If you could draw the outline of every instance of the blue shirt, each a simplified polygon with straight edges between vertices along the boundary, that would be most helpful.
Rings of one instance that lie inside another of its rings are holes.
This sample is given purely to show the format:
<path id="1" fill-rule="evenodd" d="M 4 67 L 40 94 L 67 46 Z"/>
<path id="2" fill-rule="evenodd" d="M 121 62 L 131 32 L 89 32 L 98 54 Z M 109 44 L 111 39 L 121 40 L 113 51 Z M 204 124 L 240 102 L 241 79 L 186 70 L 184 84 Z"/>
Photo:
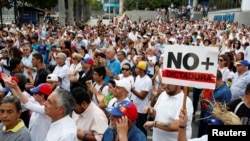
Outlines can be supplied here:
<path id="1" fill-rule="evenodd" d="M 79 41 L 81 42 L 76 41 L 75 44 L 77 48 L 81 48 L 81 46 L 84 46 L 86 49 L 86 46 L 83 40 Z"/>
<path id="2" fill-rule="evenodd" d="M 222 83 L 224 84 L 214 90 L 213 93 L 213 94 L 210 100 L 213 104 L 215 101 L 227 103 L 231 101 L 232 94 L 230 89 L 227 85 L 226 83 Z M 211 117 L 204 120 L 207 122 L 210 121 L 208 120 L 213 118 L 215 117 L 211 116 L 212 111 L 212 107 L 211 107 L 209 108 L 208 108 L 206 112 L 204 117 Z"/>
<path id="3" fill-rule="evenodd" d="M 138 128 L 134 125 L 129 129 L 128 134 L 128 141 L 147 141 L 147 139 L 144 133 Z M 103 136 L 102 141 L 114 141 L 115 139 L 116 134 L 116 130 L 112 129 L 109 126 L 104 133 Z"/>
<path id="4" fill-rule="evenodd" d="M 115 59 L 111 61 L 107 60 L 106 65 L 109 70 L 114 74 L 112 75 L 119 75 L 120 73 L 120 64 L 118 60 Z M 105 83 L 108 84 L 109 80 L 114 79 L 109 76 L 107 74 L 104 79 Z"/>
<path id="5" fill-rule="evenodd" d="M 248 71 L 243 74 L 239 76 L 238 72 L 235 73 L 232 80 L 232 84 L 230 88 L 231 90 L 232 96 L 231 101 L 236 99 L 241 98 L 245 95 L 245 90 L 247 85 L 250 81 L 250 78 L 249 71 Z"/>
<path id="6" fill-rule="evenodd" d="M 227 103 L 231 101 L 232 94 L 230 89 L 225 82 L 224 84 L 214 90 L 213 94 L 211 98 L 211 102 L 212 101 L 216 100 L 215 101 L 223 102 Z"/>

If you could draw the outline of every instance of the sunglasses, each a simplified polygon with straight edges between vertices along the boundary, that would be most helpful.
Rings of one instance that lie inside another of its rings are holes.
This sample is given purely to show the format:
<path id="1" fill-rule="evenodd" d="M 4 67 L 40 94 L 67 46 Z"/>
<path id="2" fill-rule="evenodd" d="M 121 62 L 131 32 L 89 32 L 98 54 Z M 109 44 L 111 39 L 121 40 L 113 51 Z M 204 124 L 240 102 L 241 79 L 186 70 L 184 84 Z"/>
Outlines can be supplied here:
<path id="1" fill-rule="evenodd" d="M 218 61 L 223 62 L 225 60 L 221 59 L 218 59 Z"/>
<path id="2" fill-rule="evenodd" d="M 129 71 L 131 69 L 127 68 L 122 68 L 122 72 L 124 70 Z"/>

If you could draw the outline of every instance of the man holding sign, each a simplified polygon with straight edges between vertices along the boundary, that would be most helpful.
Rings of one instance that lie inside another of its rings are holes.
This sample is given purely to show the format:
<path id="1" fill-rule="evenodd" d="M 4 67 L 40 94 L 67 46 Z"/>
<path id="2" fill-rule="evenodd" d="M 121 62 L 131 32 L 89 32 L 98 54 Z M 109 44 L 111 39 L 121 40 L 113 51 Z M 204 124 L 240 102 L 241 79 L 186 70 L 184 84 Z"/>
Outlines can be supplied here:
<path id="1" fill-rule="evenodd" d="M 155 108 L 149 107 L 144 108 L 144 112 L 149 114 L 150 116 L 154 118 L 154 121 L 148 121 L 144 124 L 144 128 L 149 129 L 153 128 L 153 140 L 156 141 L 166 140 L 169 141 L 176 141 L 178 131 L 180 123 L 179 122 L 179 113 L 183 105 L 184 94 L 181 88 L 181 86 L 169 84 L 164 84 L 163 82 L 162 87 L 165 91 L 162 92 L 158 98 L 158 99 L 154 107 Z M 189 118 L 186 127 L 181 127 L 187 129 L 187 138 L 191 138 L 192 133 L 192 129 L 191 124 L 192 120 L 193 106 L 190 98 L 188 96 L 187 99 L 186 105 L 187 111 L 187 113 Z"/>
<path id="2" fill-rule="evenodd" d="M 145 112 L 150 113 L 152 117 L 156 117 L 154 122 L 147 121 L 144 125 L 145 128 L 149 129 L 153 126 L 153 140 L 165 140 L 172 141 L 176 140 L 177 136 L 177 132 L 179 128 L 185 128 L 187 132 L 187 138 L 190 138 L 192 133 L 191 124 L 192 119 L 193 107 L 191 100 L 187 97 L 187 93 L 185 93 L 181 90 L 181 86 L 214 89 L 216 82 L 216 76 L 218 56 L 218 48 L 203 48 L 191 46 L 172 46 L 168 45 L 165 49 L 164 54 L 163 69 L 162 73 L 163 87 L 165 90 L 159 97 L 154 107 L 155 108 L 144 108 Z M 186 110 L 189 118 L 186 127 L 179 126 L 179 112 L 182 107 Z"/>

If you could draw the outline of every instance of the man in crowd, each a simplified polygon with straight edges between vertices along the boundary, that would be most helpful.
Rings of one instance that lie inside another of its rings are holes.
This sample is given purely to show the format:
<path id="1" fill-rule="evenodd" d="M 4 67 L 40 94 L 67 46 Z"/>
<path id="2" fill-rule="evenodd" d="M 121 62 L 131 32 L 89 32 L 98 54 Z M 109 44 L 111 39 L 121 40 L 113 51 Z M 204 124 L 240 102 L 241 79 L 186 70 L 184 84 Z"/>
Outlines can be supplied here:
<path id="1" fill-rule="evenodd" d="M 156 103 L 153 108 L 148 106 L 144 108 L 144 113 L 148 113 L 153 119 L 154 117 L 154 121 L 147 121 L 144 125 L 145 129 L 149 129 L 153 128 L 153 140 L 163 140 L 174 141 L 176 140 L 179 127 L 179 121 L 178 116 L 183 104 L 184 94 L 182 88 L 181 90 L 181 86 L 169 84 L 164 84 L 163 82 L 162 87 L 165 91 L 164 91 L 160 94 Z M 192 131 L 192 127 L 191 127 L 193 108 L 192 101 L 187 96 L 186 106 L 188 111 L 187 111 L 189 118 L 186 128 L 188 132 L 187 137 L 191 139 Z"/>
<path id="2" fill-rule="evenodd" d="M 135 80 L 134 86 L 135 87 L 131 89 L 132 94 L 131 99 L 134 102 L 138 109 L 137 108 L 138 114 L 138 118 L 136 124 L 138 128 L 142 130 L 145 135 L 147 135 L 147 132 L 143 126 L 147 120 L 147 114 L 143 113 L 143 108 L 147 106 L 150 100 L 151 94 L 152 85 L 152 81 L 148 75 L 147 74 L 147 65 L 145 61 L 140 61 L 137 65 L 136 70 L 137 76 Z"/>
<path id="3" fill-rule="evenodd" d="M 106 54 L 107 62 L 104 58 L 100 58 L 100 64 L 105 67 L 106 71 L 106 74 L 105 79 L 104 79 L 106 84 L 108 83 L 110 79 L 113 79 L 114 75 L 116 75 L 120 74 L 120 65 L 119 61 L 115 58 L 116 53 L 114 48 L 108 48 L 106 52 Z"/>
<path id="4" fill-rule="evenodd" d="M 119 103 L 124 100 L 126 100 L 130 101 L 128 97 L 128 93 L 130 92 L 131 88 L 131 84 L 128 80 L 124 79 L 120 79 L 122 80 L 116 80 L 116 82 L 115 80 L 116 90 L 113 95 L 114 95 L 114 98 L 111 99 L 108 105 L 108 107 L 112 107 L 117 105 Z"/>
<path id="5" fill-rule="evenodd" d="M 51 73 L 57 75 L 59 79 L 60 83 L 60 87 L 64 89 L 69 91 L 70 89 L 70 81 L 68 77 L 69 73 L 70 73 L 70 69 L 69 68 L 65 63 L 65 62 L 67 58 L 66 54 L 65 54 L 61 52 L 57 54 L 56 59 L 57 64 L 53 72 Z"/>
<path id="6" fill-rule="evenodd" d="M 1 120 L 0 127 L 0 140 L 3 141 L 31 141 L 30 133 L 29 132 L 24 123 L 20 118 L 22 111 L 21 103 L 17 97 L 11 96 L 5 96 L 0 102 L 0 122 Z"/>
<path id="7" fill-rule="evenodd" d="M 250 125 L 250 83 L 248 83 L 245 91 L 245 95 L 241 98 L 234 100 L 228 103 L 227 106 L 229 109 L 229 111 L 231 111 L 235 113 L 241 120 L 243 125 Z"/>
<path id="8" fill-rule="evenodd" d="M 234 75 L 232 80 L 232 84 L 230 88 L 230 89 L 232 93 L 232 97 L 231 101 L 236 99 L 241 98 L 244 96 L 244 92 L 248 83 L 250 82 L 250 75 L 248 70 L 249 62 L 246 60 L 240 60 L 242 61 L 235 62 L 236 67 L 237 71 Z"/>
<path id="9" fill-rule="evenodd" d="M 60 84 L 58 76 L 54 74 L 49 74 L 46 79 L 46 81 L 51 87 L 53 92 L 57 87 L 58 89 Z"/>
<path id="10" fill-rule="evenodd" d="M 48 98 L 46 103 L 45 104 L 45 114 L 52 118 L 52 122 L 50 128 L 47 135 L 45 139 L 45 141 L 57 141 L 61 140 L 68 141 L 77 141 L 77 128 L 75 122 L 70 116 L 72 113 L 75 102 L 73 97 L 72 97 L 71 93 L 63 89 L 59 88 L 52 92 L 52 93 Z"/>
<path id="11" fill-rule="evenodd" d="M 108 111 L 110 121 L 110 125 L 104 133 L 102 140 L 103 141 L 111 141 L 115 140 L 130 141 L 146 141 L 147 139 L 145 135 L 142 131 L 135 126 L 135 123 L 138 116 L 137 109 L 136 105 L 133 102 L 125 100 L 121 102 L 116 106 L 108 108 L 106 108 L 107 113 Z"/>
<path id="12" fill-rule="evenodd" d="M 36 76 L 37 77 L 33 78 L 33 70 L 29 69 L 28 71 L 29 77 L 29 82 L 31 83 L 27 83 L 25 87 L 26 87 L 26 90 L 30 90 L 29 89 L 37 86 L 42 83 L 46 83 L 46 79 L 48 74 L 48 72 L 45 67 L 45 64 L 43 63 L 43 59 L 42 55 L 38 53 L 34 53 L 32 56 L 32 64 L 34 68 L 35 66 L 36 70 Z"/>
<path id="13" fill-rule="evenodd" d="M 80 87 L 77 87 L 72 90 L 72 95 L 74 98 L 76 102 L 74 107 L 74 111 L 72 117 L 74 119 L 78 129 L 77 132 L 77 136 L 79 141 L 86 140 L 93 140 L 100 141 L 104 132 L 108 127 L 108 121 L 106 116 L 102 110 L 94 103 L 91 100 L 91 98 L 87 91 Z"/>

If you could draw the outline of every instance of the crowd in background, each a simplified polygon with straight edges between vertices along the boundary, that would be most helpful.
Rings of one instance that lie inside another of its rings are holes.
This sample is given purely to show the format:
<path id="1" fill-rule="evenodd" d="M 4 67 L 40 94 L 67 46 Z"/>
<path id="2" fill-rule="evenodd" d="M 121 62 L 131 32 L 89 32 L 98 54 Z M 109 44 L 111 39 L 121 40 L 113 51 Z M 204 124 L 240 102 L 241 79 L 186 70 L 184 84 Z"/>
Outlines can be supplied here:
<path id="1" fill-rule="evenodd" d="M 182 20 L 178 18 L 173 18 L 168 20 L 158 17 L 157 18 L 145 21 L 137 22 L 128 20 L 124 21 L 119 21 L 115 18 L 106 25 L 100 19 L 96 25 L 88 25 L 84 23 L 79 23 L 76 25 L 66 25 L 61 27 L 55 22 L 48 22 L 41 24 L 35 24 L 31 23 L 25 24 L 19 29 L 13 24 L 4 26 L 0 32 L 0 65 L 1 72 L 18 78 L 18 84 L 20 88 L 28 97 L 33 93 L 30 89 L 35 88 L 44 83 L 49 83 L 53 90 L 58 89 L 62 89 L 70 92 L 74 91 L 76 100 L 78 96 L 77 92 L 82 91 L 89 94 L 87 105 L 91 105 L 91 110 L 95 110 L 97 115 L 91 115 L 91 114 L 72 116 L 77 125 L 85 126 L 92 129 L 82 129 L 77 134 L 78 139 L 87 138 L 82 134 L 82 130 L 87 135 L 93 135 L 92 139 L 101 140 L 105 130 L 108 128 L 108 112 L 104 109 L 118 104 L 123 100 L 132 101 L 137 108 L 138 118 L 130 118 L 136 120 L 135 125 L 147 136 L 147 129 L 153 128 L 153 140 L 159 140 L 168 136 L 172 140 L 177 139 L 177 133 L 178 129 L 174 126 L 175 121 L 179 114 L 181 103 L 177 104 L 178 107 L 167 108 L 172 115 L 160 112 L 165 110 L 163 106 L 173 106 L 171 105 L 164 105 L 164 99 L 170 99 L 172 94 L 181 93 L 181 87 L 169 86 L 162 82 L 161 72 L 163 64 L 165 48 L 167 45 L 184 46 L 195 46 L 200 48 L 209 47 L 218 48 L 218 74 L 218 79 L 215 90 L 210 90 L 199 88 L 193 88 L 193 99 L 188 102 L 188 116 L 195 118 L 200 98 L 201 104 L 201 118 L 206 117 L 209 107 L 203 100 L 219 101 L 227 103 L 242 98 L 245 94 L 245 90 L 250 80 L 250 75 L 248 69 L 250 58 L 250 26 L 244 25 L 240 25 L 236 22 L 198 20 L 194 21 Z M 1 97 L 5 97 L 11 95 L 13 88 L 7 88 L 5 84 L 2 80 Z M 199 136 L 205 135 L 208 121 L 202 119 L 199 129 Z M 29 115 L 31 110 L 25 108 L 22 113 L 27 112 L 22 118 L 28 128 L 30 122 Z M 98 119 L 98 123 L 93 123 L 86 125 L 86 119 L 99 117 L 102 119 Z M 250 126 L 250 119 L 247 115 L 242 123 Z M 155 107 L 156 113 L 151 110 L 145 112 L 146 106 Z M 170 117 L 167 121 L 169 124 L 165 125 L 164 114 Z M 190 136 L 192 119 L 188 122 L 190 127 L 187 128 Z M 151 118 L 156 118 L 158 122 L 154 122 L 148 117 L 149 113 Z M 78 114 L 86 112 L 84 108 L 81 110 L 78 109 Z M 79 87 L 85 90 L 75 91 Z M 125 93 L 122 98 L 117 95 Z M 118 82 L 124 78 L 125 82 Z M 13 84 L 6 84 L 14 88 Z M 164 97 L 166 93 L 171 96 Z M 82 101 L 77 101 L 80 106 Z M 181 98 L 175 98 L 182 102 Z M 223 85 L 223 90 L 219 87 Z M 175 102 L 172 98 L 170 102 Z M 125 89 L 120 90 L 121 86 Z M 173 121 L 173 125 L 169 123 Z"/>

